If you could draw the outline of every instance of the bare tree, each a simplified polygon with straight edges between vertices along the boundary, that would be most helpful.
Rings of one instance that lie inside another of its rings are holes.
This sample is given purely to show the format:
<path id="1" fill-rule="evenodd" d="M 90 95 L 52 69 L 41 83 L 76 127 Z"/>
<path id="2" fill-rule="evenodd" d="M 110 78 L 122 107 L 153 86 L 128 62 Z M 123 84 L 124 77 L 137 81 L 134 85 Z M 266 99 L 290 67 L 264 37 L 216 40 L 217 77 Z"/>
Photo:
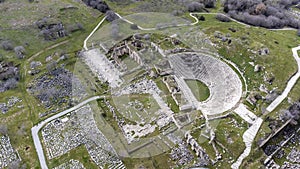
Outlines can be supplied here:
<path id="1" fill-rule="evenodd" d="M 98 10 L 103 13 L 107 13 L 105 12 L 108 11 L 110 9 L 108 5 L 107 5 L 105 1 L 101 0 L 82 0 L 86 5 Z"/>
<path id="2" fill-rule="evenodd" d="M 179 16 L 184 13 L 182 12 L 184 11 L 178 10 L 173 10 L 172 15 L 175 16 Z"/>
<path id="3" fill-rule="evenodd" d="M 9 50 L 13 50 L 13 46 L 11 42 L 6 40 L 7 41 L 3 41 L 1 44 L 1 46 L 3 49 L 8 51 Z"/>
<path id="4" fill-rule="evenodd" d="M 137 24 L 132 24 L 131 23 L 130 28 L 134 30 L 138 30 L 139 29 Z"/>
<path id="5" fill-rule="evenodd" d="M 281 28 L 285 26 L 289 26 L 298 29 L 300 28 L 300 22 L 299 18 L 296 18 L 292 15 L 287 10 L 290 6 L 299 3 L 299 0 L 281 0 L 277 1 L 267 0 L 238 0 L 240 1 L 232 0 L 225 0 L 224 5 L 224 12 L 228 13 L 231 17 L 238 20 L 255 26 L 259 26 L 269 28 Z"/>
<path id="6" fill-rule="evenodd" d="M 8 90 L 16 88 L 17 86 L 18 81 L 14 78 L 9 78 L 11 79 L 6 80 L 4 84 L 4 86 L 5 90 Z"/>
<path id="7" fill-rule="evenodd" d="M 215 6 L 216 0 L 204 0 L 202 1 L 205 7 L 208 8 L 214 8 Z"/>
<path id="8" fill-rule="evenodd" d="M 14 48 L 14 50 L 16 54 L 17 58 L 22 59 L 25 57 L 26 52 L 24 47 L 22 46 L 18 46 Z"/>
<path id="9" fill-rule="evenodd" d="M 257 5 L 255 9 L 255 13 L 258 15 L 265 13 L 267 8 L 265 4 L 263 3 L 261 3 Z"/>
<path id="10" fill-rule="evenodd" d="M 117 40 L 118 39 L 120 35 L 119 34 L 119 26 L 116 22 L 112 22 L 111 27 L 111 35 L 114 40 Z"/>
<path id="11" fill-rule="evenodd" d="M 7 135 L 8 133 L 8 129 L 6 125 L 2 124 L 0 124 L 0 134 L 3 135 Z"/>
<path id="12" fill-rule="evenodd" d="M 106 20 L 110 22 L 111 22 L 119 18 L 115 13 L 116 12 L 114 12 L 110 10 L 106 12 Z"/>
<path id="13" fill-rule="evenodd" d="M 217 14 L 216 17 L 216 19 L 222 22 L 230 22 L 231 21 L 230 18 L 229 18 L 226 16 L 222 14 Z"/>
<path id="14" fill-rule="evenodd" d="M 47 68 L 48 72 L 52 72 L 52 69 L 53 71 L 56 67 L 57 69 L 57 62 L 55 61 L 53 61 L 51 62 L 46 65 L 46 70 Z"/>
<path id="15" fill-rule="evenodd" d="M 189 12 L 199 12 L 203 11 L 204 7 L 205 6 L 201 3 L 197 2 L 191 2 L 187 7 Z"/>

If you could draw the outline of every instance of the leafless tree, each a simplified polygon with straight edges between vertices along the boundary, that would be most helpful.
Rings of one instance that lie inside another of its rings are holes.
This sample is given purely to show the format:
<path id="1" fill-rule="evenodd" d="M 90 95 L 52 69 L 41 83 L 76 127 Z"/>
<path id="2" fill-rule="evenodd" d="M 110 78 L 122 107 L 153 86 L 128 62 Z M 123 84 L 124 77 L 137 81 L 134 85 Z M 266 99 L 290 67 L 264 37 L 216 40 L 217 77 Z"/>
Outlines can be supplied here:
<path id="1" fill-rule="evenodd" d="M 223 15 L 224 14 L 217 14 L 216 17 L 216 19 L 222 22 L 230 22 L 231 21 L 229 17 L 228 19 L 228 17 Z"/>
<path id="2" fill-rule="evenodd" d="M 298 29 L 300 28 L 300 20 L 289 13 L 287 9 L 292 5 L 299 3 L 299 0 L 282 0 L 278 1 L 266 0 L 238 0 L 240 1 L 232 0 L 225 0 L 224 7 L 224 12 L 228 13 L 231 17 L 238 20 L 255 26 L 259 26 L 269 28 L 281 28 L 285 26 L 289 26 Z"/>
<path id="3" fill-rule="evenodd" d="M 17 86 L 18 81 L 14 78 L 9 78 L 11 79 L 6 80 L 4 84 L 4 86 L 5 90 L 8 90 L 16 88 Z"/>
<path id="4" fill-rule="evenodd" d="M 203 11 L 204 7 L 205 6 L 201 3 L 197 2 L 193 2 L 189 3 L 187 7 L 189 12 L 199 12 Z"/>
<path id="5" fill-rule="evenodd" d="M 119 18 L 115 13 L 116 12 L 114 12 L 110 10 L 106 12 L 106 20 L 110 22 L 111 22 Z"/>
<path id="6" fill-rule="evenodd" d="M 3 135 L 7 135 L 8 133 L 8 129 L 6 125 L 2 124 L 0 124 L 0 134 Z"/>
<path id="7" fill-rule="evenodd" d="M 47 68 L 48 72 L 50 72 L 57 67 L 57 65 L 56 61 L 52 61 L 54 62 L 51 62 L 46 65 L 46 70 Z"/>
<path id="8" fill-rule="evenodd" d="M 216 0 L 202 0 L 203 3 L 206 8 L 214 8 L 215 6 Z"/>
<path id="9" fill-rule="evenodd" d="M 111 35 L 114 40 L 117 40 L 119 37 L 119 26 L 116 22 L 112 22 L 111 27 Z"/>
<path id="10" fill-rule="evenodd" d="M 17 58 L 22 59 L 25 57 L 26 52 L 24 47 L 22 46 L 18 46 L 14 48 L 15 53 L 17 57 Z"/>
<path id="11" fill-rule="evenodd" d="M 3 41 L 1 44 L 1 47 L 5 50 L 13 50 L 13 46 L 11 42 L 6 40 L 7 41 Z"/>

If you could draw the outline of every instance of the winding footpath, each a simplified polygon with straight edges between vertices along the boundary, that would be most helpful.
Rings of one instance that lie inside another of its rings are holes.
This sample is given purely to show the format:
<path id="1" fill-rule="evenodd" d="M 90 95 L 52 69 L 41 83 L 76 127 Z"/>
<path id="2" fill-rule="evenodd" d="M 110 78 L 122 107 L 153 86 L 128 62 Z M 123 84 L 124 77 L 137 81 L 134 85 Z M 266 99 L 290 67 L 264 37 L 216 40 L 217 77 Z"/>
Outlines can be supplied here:
<path id="1" fill-rule="evenodd" d="M 253 26 L 239 21 L 228 16 L 222 13 L 189 13 L 190 17 L 192 17 L 195 21 L 195 22 L 188 24 L 183 24 L 168 26 L 167 26 L 163 28 L 176 27 L 189 26 L 193 26 L 199 23 L 199 19 L 194 15 L 215 15 L 219 14 L 224 16 L 228 18 L 232 21 L 245 26 L 251 27 L 260 28 L 260 27 Z M 90 34 L 84 41 L 83 49 L 88 50 L 87 46 L 87 42 L 92 35 L 96 32 L 98 28 L 102 25 L 106 18 L 106 15 L 98 24 Z M 145 28 L 138 25 L 137 24 L 138 29 L 145 31 L 151 31 L 158 30 L 158 28 Z M 115 13 L 119 18 L 129 24 L 133 24 L 135 23 L 121 16 L 120 14 L 116 13 Z M 283 28 L 281 29 L 267 29 L 270 30 L 296 30 L 293 28 Z"/>
<path id="2" fill-rule="evenodd" d="M 38 134 L 42 127 L 46 124 L 53 120 L 65 115 L 83 106 L 88 103 L 96 100 L 101 98 L 105 98 L 105 96 L 95 96 L 86 100 L 71 108 L 54 115 L 39 123 L 35 126 L 31 128 L 31 131 L 34 143 L 35 148 L 38 155 L 39 160 L 41 168 L 44 169 L 48 169 L 42 145 Z"/>
<path id="3" fill-rule="evenodd" d="M 87 42 L 89 39 L 98 29 L 106 19 L 106 15 L 98 24 L 89 35 L 84 41 L 83 49 L 84 48 L 86 50 L 88 50 L 87 46 Z"/>

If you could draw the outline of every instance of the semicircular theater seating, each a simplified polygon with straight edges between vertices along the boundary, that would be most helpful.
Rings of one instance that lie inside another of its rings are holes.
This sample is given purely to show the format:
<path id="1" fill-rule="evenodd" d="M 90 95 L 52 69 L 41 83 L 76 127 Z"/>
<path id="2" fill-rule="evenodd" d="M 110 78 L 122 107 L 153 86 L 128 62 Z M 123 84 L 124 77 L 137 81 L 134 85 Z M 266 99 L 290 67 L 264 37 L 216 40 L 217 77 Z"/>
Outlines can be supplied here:
<path id="1" fill-rule="evenodd" d="M 232 108 L 237 104 L 240 99 L 242 95 L 242 85 L 241 81 L 235 71 L 232 70 L 230 66 L 218 59 L 201 53 L 188 52 L 186 53 L 182 53 L 171 55 L 169 57 L 169 61 L 174 70 L 175 75 L 177 80 L 180 81 L 181 79 L 181 87 L 185 94 L 194 106 L 205 114 L 208 115 L 216 115 L 224 112 Z M 187 85 L 182 84 L 184 79 L 191 79 L 198 80 L 202 82 L 207 85 L 210 91 L 210 95 L 208 99 L 202 102 L 198 102 L 194 96 L 191 96 L 191 90 L 186 88 Z"/>

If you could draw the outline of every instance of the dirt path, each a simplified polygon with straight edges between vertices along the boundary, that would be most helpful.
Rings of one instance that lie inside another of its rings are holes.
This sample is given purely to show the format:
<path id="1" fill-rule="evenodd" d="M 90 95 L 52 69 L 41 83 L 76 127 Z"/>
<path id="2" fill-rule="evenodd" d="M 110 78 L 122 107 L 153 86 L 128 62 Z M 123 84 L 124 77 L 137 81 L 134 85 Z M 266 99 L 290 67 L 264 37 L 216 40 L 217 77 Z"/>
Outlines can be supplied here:
<path id="1" fill-rule="evenodd" d="M 300 59 L 298 55 L 298 50 L 300 50 L 300 46 L 299 46 L 292 49 L 294 59 L 296 60 L 298 66 L 298 70 L 296 74 L 290 78 L 285 89 L 282 93 L 282 94 L 277 97 L 267 108 L 267 113 L 271 112 L 287 97 L 289 93 L 292 89 L 298 80 L 300 76 Z"/>

